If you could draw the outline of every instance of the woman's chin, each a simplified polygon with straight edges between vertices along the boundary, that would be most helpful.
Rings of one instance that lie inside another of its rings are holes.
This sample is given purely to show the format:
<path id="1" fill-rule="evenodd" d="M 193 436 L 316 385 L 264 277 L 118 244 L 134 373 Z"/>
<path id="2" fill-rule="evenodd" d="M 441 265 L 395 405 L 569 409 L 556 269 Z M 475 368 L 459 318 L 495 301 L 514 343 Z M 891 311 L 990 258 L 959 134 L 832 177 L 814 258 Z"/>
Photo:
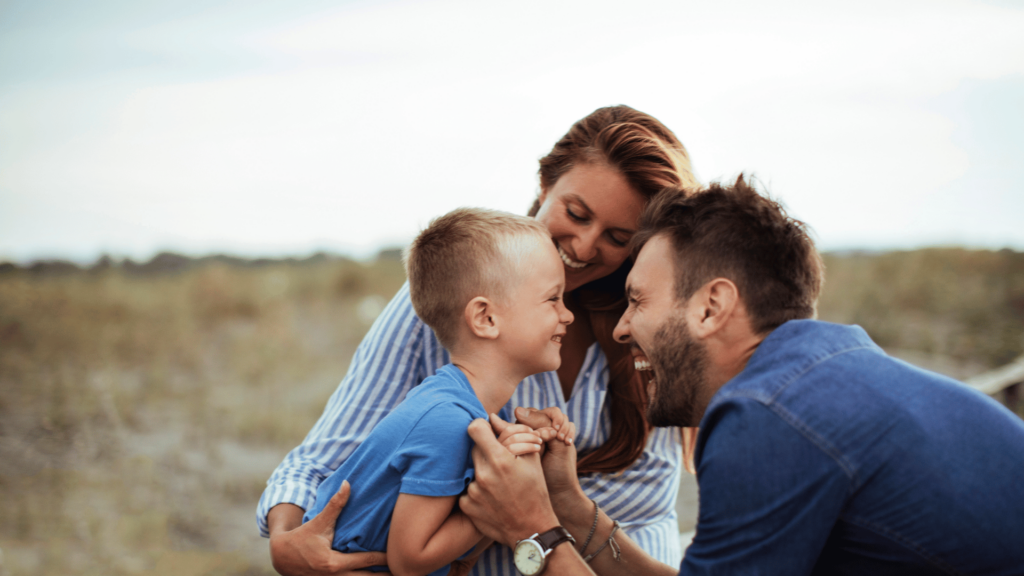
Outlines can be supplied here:
<path id="1" fill-rule="evenodd" d="M 565 266 L 565 273 L 566 283 L 565 292 L 570 292 L 600 277 L 592 274 L 590 270 L 576 270 Z"/>

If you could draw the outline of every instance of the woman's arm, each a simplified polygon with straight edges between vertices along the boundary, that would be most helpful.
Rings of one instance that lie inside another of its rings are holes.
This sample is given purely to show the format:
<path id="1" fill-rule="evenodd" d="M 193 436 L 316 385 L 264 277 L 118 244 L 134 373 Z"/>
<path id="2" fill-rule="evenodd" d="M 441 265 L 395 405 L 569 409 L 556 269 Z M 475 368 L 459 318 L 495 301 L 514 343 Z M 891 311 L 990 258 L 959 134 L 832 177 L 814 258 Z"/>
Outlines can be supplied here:
<path id="1" fill-rule="evenodd" d="M 344 482 L 336 495 L 332 497 L 321 513 L 306 524 L 302 524 L 303 510 L 291 504 L 282 504 L 273 508 L 269 517 L 271 535 L 270 540 L 272 562 L 278 573 L 307 575 L 326 574 L 341 576 L 370 573 L 353 571 L 370 566 L 381 565 L 386 562 L 386 555 L 381 552 L 372 552 L 352 554 L 342 554 L 331 549 L 335 523 L 351 492 L 348 483 Z"/>
<path id="2" fill-rule="evenodd" d="M 257 511 L 257 522 L 262 536 L 271 536 L 270 520 L 274 521 L 274 533 L 294 531 L 301 522 L 302 512 L 314 504 L 318 485 L 351 454 L 373 427 L 402 400 L 407 392 L 421 381 L 435 364 L 443 361 L 443 354 L 435 351 L 436 339 L 430 330 L 414 315 L 406 285 L 402 287 L 371 328 L 355 353 L 348 372 L 330 399 L 322 415 L 301 445 L 291 451 L 273 473 L 261 498 Z M 276 538 L 271 544 L 271 558 L 281 575 L 331 573 L 309 572 L 301 563 L 293 564 L 294 559 L 304 555 L 305 546 L 318 546 L 317 557 L 328 557 L 332 551 L 329 546 L 321 547 L 319 542 L 298 538 L 303 533 L 295 533 L 289 538 Z"/>
<path id="3" fill-rule="evenodd" d="M 401 576 L 425 575 L 453 562 L 480 542 L 483 536 L 466 516 L 458 511 L 453 511 L 456 496 L 435 497 L 401 493 L 398 497 L 391 522 L 387 548 L 387 563 L 392 573 Z"/>

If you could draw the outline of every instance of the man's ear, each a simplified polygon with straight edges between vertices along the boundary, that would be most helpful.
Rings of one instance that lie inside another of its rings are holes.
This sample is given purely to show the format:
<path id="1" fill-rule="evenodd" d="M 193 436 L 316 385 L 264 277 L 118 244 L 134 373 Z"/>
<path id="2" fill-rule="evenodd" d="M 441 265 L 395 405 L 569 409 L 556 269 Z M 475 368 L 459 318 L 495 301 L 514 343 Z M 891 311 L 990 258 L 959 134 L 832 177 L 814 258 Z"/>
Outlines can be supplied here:
<path id="1" fill-rule="evenodd" d="M 467 305 L 464 312 L 464 318 L 468 328 L 473 335 L 480 338 L 491 339 L 496 339 L 499 334 L 499 320 L 495 314 L 496 310 L 494 304 L 484 296 L 479 296 L 472 299 Z"/>
<path id="2" fill-rule="evenodd" d="M 692 296 L 689 305 L 689 323 L 694 334 L 700 338 L 707 338 L 725 327 L 733 317 L 739 303 L 738 287 L 730 280 L 725 278 L 716 278 L 707 283 Z"/>

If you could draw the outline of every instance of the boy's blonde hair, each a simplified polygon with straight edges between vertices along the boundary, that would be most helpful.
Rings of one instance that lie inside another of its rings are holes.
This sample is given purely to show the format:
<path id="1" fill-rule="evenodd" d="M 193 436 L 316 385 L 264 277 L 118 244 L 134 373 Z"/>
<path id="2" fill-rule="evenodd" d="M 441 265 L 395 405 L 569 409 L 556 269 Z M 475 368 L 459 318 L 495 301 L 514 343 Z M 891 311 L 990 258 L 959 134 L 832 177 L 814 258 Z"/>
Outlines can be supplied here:
<path id="1" fill-rule="evenodd" d="M 476 296 L 485 296 L 499 303 L 504 301 L 515 282 L 526 270 L 526 257 L 532 245 L 523 242 L 528 237 L 542 238 L 546 243 L 551 241 L 548 231 L 542 224 L 531 218 L 499 211 L 475 208 L 459 208 L 430 222 L 406 250 L 404 257 L 412 304 L 419 318 L 432 328 L 441 344 L 450 351 L 456 340 L 465 307 Z"/>

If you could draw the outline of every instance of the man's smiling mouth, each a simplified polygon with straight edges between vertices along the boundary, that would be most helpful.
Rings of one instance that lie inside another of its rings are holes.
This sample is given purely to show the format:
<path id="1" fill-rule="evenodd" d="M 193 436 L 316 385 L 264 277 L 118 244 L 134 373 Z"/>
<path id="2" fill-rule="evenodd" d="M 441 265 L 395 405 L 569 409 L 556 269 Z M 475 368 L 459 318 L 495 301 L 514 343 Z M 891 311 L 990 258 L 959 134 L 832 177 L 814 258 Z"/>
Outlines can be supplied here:
<path id="1" fill-rule="evenodd" d="M 561 246 L 556 243 L 558 253 L 565 265 L 573 269 L 581 269 L 589 265 L 587 263 L 574 260 L 565 252 Z"/>
<path id="2" fill-rule="evenodd" d="M 652 393 L 656 375 L 650 362 L 644 354 L 638 347 L 633 347 L 634 365 L 636 372 L 649 372 L 648 389 L 649 396 Z"/>

